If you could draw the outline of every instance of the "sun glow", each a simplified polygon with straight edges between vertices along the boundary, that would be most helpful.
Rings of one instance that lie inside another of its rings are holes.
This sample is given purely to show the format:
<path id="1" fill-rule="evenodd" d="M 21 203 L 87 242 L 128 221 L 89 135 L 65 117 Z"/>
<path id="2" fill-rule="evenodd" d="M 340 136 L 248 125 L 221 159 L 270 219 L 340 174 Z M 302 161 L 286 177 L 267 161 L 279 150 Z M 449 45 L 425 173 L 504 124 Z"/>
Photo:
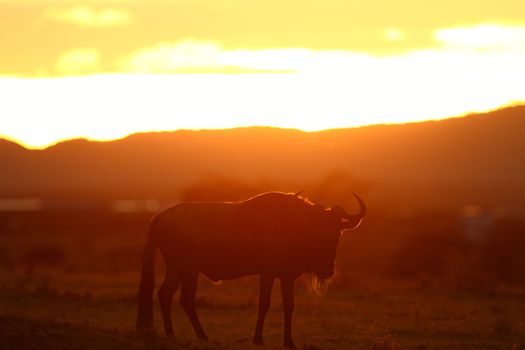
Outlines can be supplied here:
<path id="1" fill-rule="evenodd" d="M 183 129 L 206 129 L 251 126 L 268 126 L 294 128 L 309 131 L 384 123 L 395 123 L 444 118 L 479 111 L 485 111 L 525 100 L 525 66 L 524 27 L 482 25 L 473 27 L 447 28 L 434 31 L 437 46 L 397 54 L 377 55 L 340 50 L 317 50 L 297 48 L 248 50 L 244 49 L 225 49 L 219 41 L 186 39 L 178 42 L 167 41 L 123 55 L 115 64 L 117 73 L 96 75 L 105 57 L 95 48 L 70 49 L 59 56 L 53 69 L 61 75 L 91 74 L 92 75 L 53 78 L 32 78 L 0 77 L 0 115 L 2 119 L 0 137 L 13 139 L 31 148 L 41 148 L 64 139 L 80 137 L 101 140 L 113 139 L 137 132 Z M 404 30 L 392 28 L 383 33 L 388 41 L 405 40 Z"/>

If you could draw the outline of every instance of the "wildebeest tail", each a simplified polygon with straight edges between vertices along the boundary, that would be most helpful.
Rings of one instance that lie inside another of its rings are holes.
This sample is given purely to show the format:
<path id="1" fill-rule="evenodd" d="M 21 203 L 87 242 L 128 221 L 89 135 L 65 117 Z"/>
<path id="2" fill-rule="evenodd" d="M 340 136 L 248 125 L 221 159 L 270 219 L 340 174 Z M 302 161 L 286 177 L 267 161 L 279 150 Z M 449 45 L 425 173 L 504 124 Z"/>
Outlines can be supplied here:
<path id="1" fill-rule="evenodd" d="M 136 326 L 137 331 L 142 332 L 149 332 L 153 331 L 153 292 L 155 284 L 154 262 L 155 252 L 155 245 L 152 238 L 152 234 L 154 226 L 154 220 L 150 224 L 147 237 L 147 241 L 143 253 L 143 261 L 141 277 L 138 294 L 138 312 Z"/>

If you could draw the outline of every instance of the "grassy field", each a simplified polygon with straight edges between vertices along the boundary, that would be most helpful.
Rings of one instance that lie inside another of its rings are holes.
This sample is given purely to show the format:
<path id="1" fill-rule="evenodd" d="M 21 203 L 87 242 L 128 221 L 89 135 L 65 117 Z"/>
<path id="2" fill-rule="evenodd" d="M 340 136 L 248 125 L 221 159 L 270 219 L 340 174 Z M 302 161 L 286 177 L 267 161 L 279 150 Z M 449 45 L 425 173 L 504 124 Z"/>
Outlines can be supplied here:
<path id="1" fill-rule="evenodd" d="M 134 332 L 136 286 L 138 278 L 137 273 L 99 273 L 69 272 L 35 268 L 29 271 L 2 271 L 0 295 L 0 349 L 7 349 L 197 349 L 231 349 L 260 348 L 250 344 L 256 318 L 257 278 L 247 278 L 215 285 L 205 279 L 201 280 L 198 295 L 198 310 L 210 340 L 205 342 L 195 339 L 190 325 L 178 304 L 174 306 L 175 337 L 171 339 L 161 334 L 162 325 L 158 308 L 155 315 L 157 335 L 148 337 L 140 336 Z M 336 282 L 321 296 L 310 295 L 301 284 L 297 290 L 294 330 L 296 343 L 300 349 L 525 349 L 525 295 L 522 290 L 500 288 L 496 291 L 460 291 L 424 283 L 401 284 L 376 281 L 367 284 L 361 280 L 357 283 Z M 282 342 L 280 297 L 277 284 L 274 291 L 272 308 L 268 316 L 265 331 L 266 348 L 279 348 Z"/>
<path id="2" fill-rule="evenodd" d="M 320 296 L 310 294 L 302 281 L 298 281 L 293 326 L 295 342 L 300 349 L 360 349 L 379 350 L 402 349 L 492 349 L 525 350 L 525 287 L 523 282 L 525 241 L 521 224 L 503 226 L 476 246 L 465 244 L 451 220 L 434 220 L 426 218 L 417 221 L 379 221 L 380 225 L 365 225 L 359 232 L 345 236 L 338 252 L 338 273 L 326 292 Z M 189 322 L 176 301 L 173 308 L 175 338 L 163 336 L 158 303 L 155 299 L 155 336 L 140 336 L 135 333 L 136 299 L 141 259 L 148 217 L 71 217 L 57 214 L 38 217 L 11 216 L 0 229 L 0 349 L 262 349 L 251 344 L 257 313 L 257 277 L 251 277 L 215 285 L 206 279 L 201 279 L 197 296 L 199 314 L 210 341 L 196 340 Z M 279 287 L 276 283 L 265 329 L 265 348 L 282 348 L 282 317 Z M 157 259 L 157 288 L 162 278 L 163 262 Z"/>

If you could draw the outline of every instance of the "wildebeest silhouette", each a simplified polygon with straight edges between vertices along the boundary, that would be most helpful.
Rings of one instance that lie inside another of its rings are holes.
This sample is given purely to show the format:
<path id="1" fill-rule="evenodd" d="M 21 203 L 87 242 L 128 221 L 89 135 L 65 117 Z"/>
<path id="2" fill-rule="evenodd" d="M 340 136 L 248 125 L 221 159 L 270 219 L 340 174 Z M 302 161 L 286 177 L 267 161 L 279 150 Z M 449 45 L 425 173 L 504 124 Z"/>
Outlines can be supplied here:
<path id="1" fill-rule="evenodd" d="M 272 288 L 275 278 L 280 279 L 284 320 L 284 346 L 294 348 L 291 327 L 291 318 L 294 307 L 293 287 L 295 279 L 304 273 L 312 273 L 320 279 L 332 278 L 334 271 L 336 250 L 343 230 L 356 228 L 361 222 L 366 212 L 366 205 L 360 197 L 354 194 L 361 208 L 357 214 L 348 214 L 338 205 L 327 209 L 295 194 L 276 192 L 267 192 L 241 202 L 200 203 L 183 203 L 172 207 L 155 216 L 150 223 L 143 259 L 142 275 L 139 290 L 138 304 L 137 331 L 153 331 L 154 250 L 156 246 L 166 262 L 166 277 L 158 292 L 166 335 L 173 335 L 171 316 L 171 304 L 174 293 L 181 287 L 180 303 L 185 311 L 198 338 L 207 339 L 196 312 L 195 301 L 199 272 L 213 281 L 232 279 L 250 275 L 260 275 L 259 308 L 253 344 L 263 344 L 263 323 L 270 306 Z"/>

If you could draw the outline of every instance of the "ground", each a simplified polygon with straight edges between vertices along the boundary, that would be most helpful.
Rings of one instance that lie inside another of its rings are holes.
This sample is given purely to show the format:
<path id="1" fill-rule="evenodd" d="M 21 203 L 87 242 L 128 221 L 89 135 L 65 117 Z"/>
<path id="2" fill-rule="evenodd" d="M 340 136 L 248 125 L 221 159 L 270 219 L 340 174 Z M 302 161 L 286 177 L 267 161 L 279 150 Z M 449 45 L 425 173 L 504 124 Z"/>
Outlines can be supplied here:
<path id="1" fill-rule="evenodd" d="M 211 341 L 205 342 L 196 339 L 189 323 L 178 304 L 174 302 L 175 337 L 164 337 L 157 301 L 155 312 L 156 335 L 147 337 L 136 334 L 134 329 L 138 272 L 97 272 L 69 271 L 35 267 L 25 270 L 9 269 L 2 272 L 0 279 L 0 349 L 262 349 L 251 344 L 257 309 L 257 278 L 246 278 L 215 285 L 205 279 L 201 279 L 198 294 L 198 313 Z M 295 341 L 298 348 L 311 349 L 525 349 L 525 294 L 522 289 L 509 288 L 462 290 L 425 283 L 350 282 L 346 280 L 333 283 L 323 295 L 317 296 L 308 292 L 302 282 L 298 284 L 293 325 Z M 266 321 L 265 341 L 267 349 L 282 348 L 282 324 L 279 289 L 277 284 L 274 288 L 272 307 Z"/>

